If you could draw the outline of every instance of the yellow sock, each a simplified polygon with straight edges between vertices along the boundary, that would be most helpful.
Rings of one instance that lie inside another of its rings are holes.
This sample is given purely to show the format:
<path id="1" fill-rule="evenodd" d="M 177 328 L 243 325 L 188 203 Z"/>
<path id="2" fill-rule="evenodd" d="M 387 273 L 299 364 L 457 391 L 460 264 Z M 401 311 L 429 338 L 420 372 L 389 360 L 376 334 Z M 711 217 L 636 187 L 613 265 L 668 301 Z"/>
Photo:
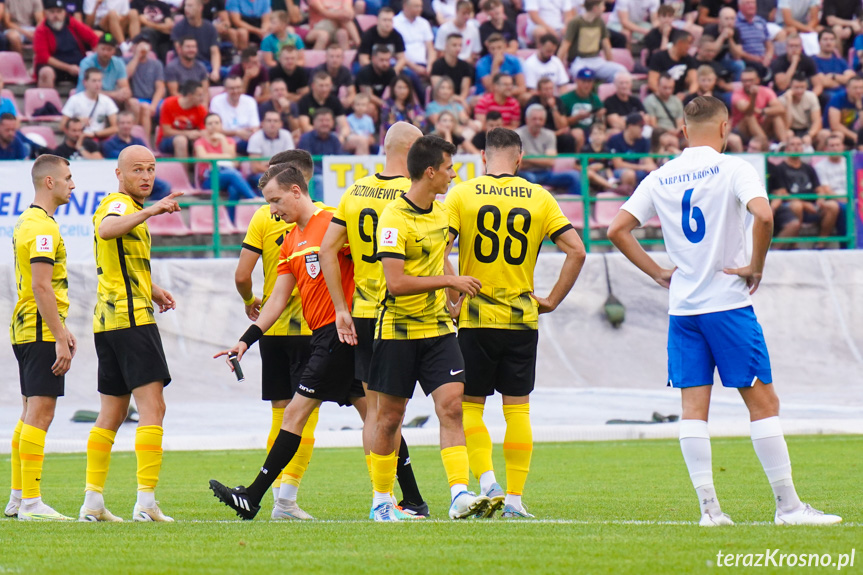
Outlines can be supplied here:
<path id="1" fill-rule="evenodd" d="M 454 446 L 441 450 L 441 456 L 450 487 L 454 485 L 461 484 L 467 485 L 469 480 L 469 462 L 467 448 L 464 446 Z"/>
<path id="2" fill-rule="evenodd" d="M 93 427 L 90 432 L 87 445 L 86 490 L 102 493 L 106 481 L 110 463 L 112 447 L 117 433 L 103 428 Z"/>
<path id="3" fill-rule="evenodd" d="M 493 471 L 492 454 L 492 440 L 483 419 L 484 404 L 463 402 L 463 420 L 466 442 L 471 471 L 478 480 L 484 472 Z"/>
<path id="4" fill-rule="evenodd" d="M 312 454 L 315 441 L 314 433 L 319 417 L 319 408 L 315 408 L 311 413 L 302 431 L 301 443 L 294 456 L 284 469 L 281 479 L 281 484 L 288 484 L 299 487 L 301 481 L 304 474 L 308 467 Z"/>
<path id="5" fill-rule="evenodd" d="M 23 499 L 41 497 L 40 485 L 44 458 L 44 451 L 46 431 L 23 423 L 20 434 L 19 445 L 19 455 L 21 462 L 22 494 Z"/>
<path id="6" fill-rule="evenodd" d="M 24 421 L 18 420 L 13 431 L 11 446 L 11 489 L 19 491 L 22 489 L 22 472 L 21 461 L 19 451 L 19 446 L 20 436 Z"/>
<path id="7" fill-rule="evenodd" d="M 153 492 L 158 482 L 163 456 L 162 444 L 163 430 L 162 426 L 152 426 L 139 426 L 136 431 L 135 444 L 135 450 L 137 461 L 137 471 L 138 491 Z"/>
<path id="8" fill-rule="evenodd" d="M 285 408 L 280 408 L 272 407 L 272 419 L 271 426 L 267 440 L 267 452 L 268 454 L 274 442 L 280 431 L 282 423 L 283 423 Z M 273 484 L 273 489 L 278 489 L 281 483 L 281 477 L 277 477 Z"/>
<path id="9" fill-rule="evenodd" d="M 506 493 L 516 495 L 522 495 L 529 470 L 533 446 L 532 431 L 529 414 L 529 403 L 518 405 L 503 405 L 503 411 L 507 426 L 506 429 L 503 448 L 506 465 L 507 486 Z"/>
<path id="10" fill-rule="evenodd" d="M 366 455 L 365 454 L 365 458 L 369 475 L 370 479 L 370 480 L 373 484 L 374 480 L 372 468 L 372 458 L 370 454 Z"/>
<path id="11" fill-rule="evenodd" d="M 395 480 L 395 466 L 392 461 L 397 461 L 397 455 L 395 451 L 388 455 L 379 455 L 372 452 L 370 455 L 372 471 L 372 481 L 374 491 L 380 493 L 391 493 Z"/>

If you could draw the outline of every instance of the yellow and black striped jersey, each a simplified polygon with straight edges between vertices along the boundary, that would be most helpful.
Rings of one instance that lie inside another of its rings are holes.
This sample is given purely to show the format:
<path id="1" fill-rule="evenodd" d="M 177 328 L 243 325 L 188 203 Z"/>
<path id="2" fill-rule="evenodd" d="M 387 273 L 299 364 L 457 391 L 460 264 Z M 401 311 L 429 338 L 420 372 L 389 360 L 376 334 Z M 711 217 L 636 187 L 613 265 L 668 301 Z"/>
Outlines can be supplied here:
<path id="1" fill-rule="evenodd" d="M 32 287 L 32 263 L 45 263 L 53 265 L 52 285 L 60 318 L 65 321 L 69 306 L 66 261 L 66 250 L 57 222 L 42 208 L 32 204 L 18 219 L 13 234 L 13 249 L 15 264 L 15 274 L 18 299 L 13 312 L 10 330 L 10 339 L 12 344 L 21 344 L 40 341 L 52 342 L 56 340 L 38 310 Z"/>
<path id="2" fill-rule="evenodd" d="M 262 306 L 266 304 L 273 290 L 278 275 L 279 253 L 286 236 L 296 224 L 286 222 L 276 215 L 272 214 L 269 205 L 264 205 L 256 211 L 251 220 L 241 247 L 262 255 L 264 279 Z M 311 331 L 303 317 L 301 301 L 298 289 L 295 287 L 282 314 L 269 330 L 264 335 L 275 336 L 311 335 Z"/>
<path id="3" fill-rule="evenodd" d="M 126 194 L 117 192 L 104 197 L 94 215 L 94 247 L 98 278 L 97 301 L 94 313 L 93 328 L 95 333 L 128 328 L 155 323 L 152 296 L 150 257 L 151 238 L 146 222 L 142 222 L 126 234 L 117 238 L 106 240 L 101 239 L 99 235 L 100 226 L 105 218 L 129 215 L 142 210 L 143 206 Z"/>
<path id="4" fill-rule="evenodd" d="M 553 240 L 572 227 L 552 195 L 543 187 L 511 175 L 486 175 L 456 185 L 446 194 L 445 203 L 448 210 L 450 230 L 459 237 L 459 273 L 477 278 L 482 282 L 482 289 L 476 297 L 465 299 L 459 318 L 459 327 L 471 328 L 524 329 L 538 329 L 538 305 L 531 295 L 534 288 L 534 270 L 541 243 L 547 235 Z"/>
<path id="5" fill-rule="evenodd" d="M 378 256 L 382 259 L 388 257 L 404 259 L 404 275 L 420 277 L 439 276 L 444 274 L 444 259 L 449 233 L 449 223 L 447 211 L 442 202 L 434 201 L 430 209 L 424 210 L 417 207 L 405 195 L 385 207 L 380 218 L 378 230 Z M 446 290 L 440 289 L 432 292 L 414 295 L 392 296 L 384 287 L 384 296 L 376 327 L 376 338 L 388 340 L 422 339 L 454 333 L 455 329 L 446 306 Z"/>
<path id="6" fill-rule="evenodd" d="M 385 176 L 374 174 L 357 180 L 342 196 L 332 221 L 346 227 L 349 243 L 353 255 L 355 287 L 353 297 L 352 316 L 362 318 L 376 318 L 383 294 L 381 290 L 384 283 L 383 270 L 377 258 L 377 228 L 382 211 L 390 203 L 404 194 L 410 187 L 410 180 L 402 176 Z"/>

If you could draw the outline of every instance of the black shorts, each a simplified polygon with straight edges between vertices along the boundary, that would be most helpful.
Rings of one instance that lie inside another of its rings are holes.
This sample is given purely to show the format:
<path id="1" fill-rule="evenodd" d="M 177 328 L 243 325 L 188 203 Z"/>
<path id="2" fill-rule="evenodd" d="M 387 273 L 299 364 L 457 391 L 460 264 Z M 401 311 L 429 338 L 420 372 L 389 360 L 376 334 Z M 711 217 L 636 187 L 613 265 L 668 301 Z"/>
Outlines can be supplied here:
<path id="1" fill-rule="evenodd" d="M 297 394 L 313 399 L 334 402 L 344 406 L 351 405 L 351 398 L 365 396 L 361 382 L 354 378 L 354 346 L 340 342 L 334 322 L 313 331 L 311 338 L 309 358 L 296 390 Z"/>
<path id="2" fill-rule="evenodd" d="M 375 330 L 376 318 L 353 318 L 355 328 L 357 335 L 358 342 L 355 348 L 355 378 L 368 384 L 370 376 L 371 360 L 373 352 L 375 337 Z"/>
<path id="3" fill-rule="evenodd" d="M 40 70 L 44 67 L 50 67 L 54 69 L 55 75 L 55 82 L 70 82 L 77 83 L 78 79 L 78 75 L 73 75 L 64 70 L 61 70 L 47 64 L 40 64 L 36 69 L 37 77 Z"/>
<path id="4" fill-rule="evenodd" d="M 109 331 L 94 334 L 94 338 L 98 361 L 98 390 L 102 395 L 121 396 L 130 394 L 135 388 L 157 381 L 162 381 L 166 387 L 171 380 L 158 328 L 154 323 L 141 326 Z"/>
<path id="5" fill-rule="evenodd" d="M 787 202 L 783 202 L 774 212 L 774 236 L 781 232 L 787 225 L 798 220 L 797 216 L 791 209 Z M 821 220 L 821 211 L 814 213 L 806 211 L 803 214 L 803 219 L 802 223 L 819 223 Z"/>
<path id="6" fill-rule="evenodd" d="M 464 358 L 465 370 L 465 395 L 481 397 L 493 395 L 496 390 L 503 395 L 519 397 L 528 395 L 534 390 L 538 335 L 538 330 L 514 330 L 487 328 L 461 328 L 458 334 L 458 341 Z"/>
<path id="7" fill-rule="evenodd" d="M 55 376 L 52 371 L 52 367 L 56 360 L 56 353 L 55 342 L 38 341 L 24 344 L 13 344 L 13 350 L 18 363 L 21 394 L 25 397 L 43 396 L 48 397 L 60 397 L 64 395 L 65 376 Z"/>
<path id="8" fill-rule="evenodd" d="M 266 401 L 281 400 L 289 400 L 293 397 L 309 358 L 311 336 L 263 336 L 259 341 L 262 364 L 262 399 Z"/>
<path id="9" fill-rule="evenodd" d="M 449 334 L 430 338 L 410 340 L 375 340 L 368 389 L 398 397 L 411 398 L 417 381 L 426 395 L 430 395 L 437 388 L 445 384 L 454 382 L 464 383 L 465 367 L 455 334 Z"/>

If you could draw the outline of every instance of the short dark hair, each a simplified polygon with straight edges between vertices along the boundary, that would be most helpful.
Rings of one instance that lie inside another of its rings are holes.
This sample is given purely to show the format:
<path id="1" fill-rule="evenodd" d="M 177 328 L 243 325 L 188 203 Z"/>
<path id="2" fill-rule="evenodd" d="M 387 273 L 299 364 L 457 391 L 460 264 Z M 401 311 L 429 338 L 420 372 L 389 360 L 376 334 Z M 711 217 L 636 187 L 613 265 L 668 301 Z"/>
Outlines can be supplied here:
<path id="1" fill-rule="evenodd" d="M 807 87 L 809 85 L 809 81 L 808 77 L 805 72 L 801 71 L 799 71 L 795 73 L 796 74 L 792 77 L 792 81 L 804 82 L 807 83 Z"/>
<path id="2" fill-rule="evenodd" d="M 180 40 L 180 46 L 182 46 L 185 42 L 189 41 L 193 41 L 197 43 L 197 39 L 195 36 L 189 35 L 184 35 Z"/>
<path id="3" fill-rule="evenodd" d="M 239 80 L 242 84 L 242 78 L 240 75 L 236 74 L 230 74 L 224 79 L 223 84 L 224 85 L 230 80 Z"/>
<path id="4" fill-rule="evenodd" d="M 495 32 L 490 35 L 485 41 L 485 45 L 487 46 L 492 43 L 500 41 L 501 43 L 506 41 L 503 35 L 499 33 Z"/>
<path id="5" fill-rule="evenodd" d="M 303 150 L 292 150 L 288 152 L 300 152 L 303 154 L 295 154 L 295 159 L 279 162 L 272 162 L 277 159 L 282 152 L 271 158 L 269 167 L 262 175 L 258 185 L 259 189 L 263 190 L 269 181 L 289 166 L 293 166 L 300 170 L 307 182 L 314 176 L 314 165 L 310 154 Z"/>
<path id="6" fill-rule="evenodd" d="M 241 53 L 241 62 L 247 62 L 250 60 L 257 58 L 258 54 L 257 48 L 245 48 Z"/>
<path id="7" fill-rule="evenodd" d="M 818 35 L 818 40 L 820 41 L 825 34 L 829 34 L 834 36 L 834 38 L 836 37 L 836 33 L 834 32 L 832 28 L 824 28 Z"/>
<path id="8" fill-rule="evenodd" d="M 456 5 L 456 11 L 458 11 L 465 7 L 466 5 L 471 8 L 472 12 L 474 10 L 474 6 L 470 0 L 459 0 Z"/>
<path id="9" fill-rule="evenodd" d="M 219 118 L 221 122 L 221 117 L 218 113 L 212 112 L 208 112 L 210 113 L 207 113 L 204 119 L 205 125 L 209 118 L 214 116 Z"/>
<path id="10" fill-rule="evenodd" d="M 316 109 L 313 115 L 312 119 L 313 123 L 319 116 L 329 115 L 335 118 L 335 114 L 334 114 L 333 110 L 327 107 L 322 107 Z"/>
<path id="11" fill-rule="evenodd" d="M 101 69 L 94 67 L 85 70 L 84 75 L 84 79 L 85 81 L 89 80 L 91 76 L 95 73 L 99 74 L 103 74 L 103 71 Z"/>
<path id="12" fill-rule="evenodd" d="M 660 80 L 667 80 L 676 81 L 672 77 L 668 72 L 664 72 L 660 74 L 659 79 Z"/>
<path id="13" fill-rule="evenodd" d="M 505 77 L 509 78 L 513 77 L 509 74 L 502 72 L 497 72 L 493 77 L 493 84 L 498 84 L 499 80 Z"/>
<path id="14" fill-rule="evenodd" d="M 198 89 L 202 87 L 202 83 L 198 81 L 194 80 L 187 80 L 180 85 L 179 90 L 179 94 L 183 96 L 187 96 L 194 93 Z"/>
<path id="15" fill-rule="evenodd" d="M 493 149 L 504 149 L 517 148 L 518 152 L 522 152 L 522 142 L 518 133 L 510 129 L 501 127 L 495 128 L 487 132 L 486 137 L 486 150 Z"/>
<path id="16" fill-rule="evenodd" d="M 684 30 L 677 29 L 677 34 L 673 42 L 675 44 L 683 40 L 687 40 L 691 41 L 693 38 L 692 34 Z"/>
<path id="17" fill-rule="evenodd" d="M 674 6 L 668 4 L 664 4 L 658 7 L 657 14 L 659 16 L 674 16 L 675 12 Z"/>
<path id="18" fill-rule="evenodd" d="M 728 109 L 723 101 L 711 96 L 697 96 L 686 105 L 684 109 L 684 118 L 687 125 L 709 121 L 721 114 L 727 117 L 728 113 Z"/>
<path id="19" fill-rule="evenodd" d="M 308 186 L 304 177 L 300 169 L 292 164 L 287 164 L 285 168 L 279 171 L 275 176 L 275 181 L 280 188 L 288 188 L 294 185 L 298 186 L 303 194 L 308 195 Z"/>
<path id="20" fill-rule="evenodd" d="M 17 121 L 17 119 L 15 115 L 11 113 L 7 112 L 0 114 L 0 122 L 7 120 Z"/>
<path id="21" fill-rule="evenodd" d="M 430 167 L 437 169 L 444 163 L 444 153 L 455 155 L 457 148 L 453 144 L 437 136 L 429 135 L 418 138 L 413 144 L 408 152 L 407 161 L 408 172 L 412 181 L 416 181 L 421 180 L 426 170 Z"/>
<path id="22" fill-rule="evenodd" d="M 598 5 L 604 3 L 604 0 L 585 0 L 584 5 L 585 12 L 591 10 Z"/>
<path id="23" fill-rule="evenodd" d="M 332 79 L 330 75 L 324 70 L 320 70 L 316 72 L 315 72 L 313 76 L 312 77 L 312 83 L 319 80 L 328 79 Z"/>
<path id="24" fill-rule="evenodd" d="M 761 76 L 758 70 L 755 68 L 751 66 L 746 66 L 748 67 L 745 67 L 741 74 L 744 73 L 754 73 L 759 79 L 760 81 Z"/>
<path id="25" fill-rule="evenodd" d="M 448 42 L 452 39 L 463 39 L 464 36 L 461 33 L 456 32 L 449 34 L 446 38 L 446 42 Z"/>
<path id="26" fill-rule="evenodd" d="M 295 149 L 293 150 L 286 150 L 278 153 L 269 159 L 269 165 L 271 168 L 282 164 L 289 164 L 295 166 L 301 170 L 304 174 L 309 176 L 313 175 L 314 169 L 314 163 L 311 155 L 307 150 Z"/>
<path id="27" fill-rule="evenodd" d="M 486 121 L 490 121 L 489 120 L 493 121 L 502 120 L 502 115 L 499 111 L 495 110 L 490 110 L 486 115 Z"/>
<path id="28" fill-rule="evenodd" d="M 379 15 L 383 13 L 389 13 L 395 15 L 395 11 L 392 7 L 388 6 L 384 6 L 379 9 L 378 14 Z"/>
<path id="29" fill-rule="evenodd" d="M 381 43 L 379 44 L 375 44 L 372 48 L 372 57 L 380 54 L 392 54 L 392 50 L 389 45 Z"/>
<path id="30" fill-rule="evenodd" d="M 558 38 L 554 34 L 545 34 L 540 37 L 539 40 L 538 46 L 540 46 L 550 42 L 556 44 L 554 45 L 559 46 L 560 42 Z"/>

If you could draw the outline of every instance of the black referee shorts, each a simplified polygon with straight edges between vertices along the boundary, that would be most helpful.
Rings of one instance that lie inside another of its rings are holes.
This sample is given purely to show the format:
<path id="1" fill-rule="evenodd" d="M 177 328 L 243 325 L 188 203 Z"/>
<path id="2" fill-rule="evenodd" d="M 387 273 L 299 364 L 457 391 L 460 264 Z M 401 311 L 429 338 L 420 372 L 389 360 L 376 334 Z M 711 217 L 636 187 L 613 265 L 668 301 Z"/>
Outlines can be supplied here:
<path id="1" fill-rule="evenodd" d="M 440 386 L 451 382 L 464 383 L 465 367 L 455 334 L 448 334 L 429 338 L 410 340 L 375 340 L 371 368 L 370 379 L 367 383 L 371 390 L 402 398 L 411 398 L 418 381 L 425 395 L 429 395 Z"/>
<path id="2" fill-rule="evenodd" d="M 20 386 L 22 396 L 27 397 L 41 396 L 48 397 L 60 397 L 64 395 L 65 376 L 55 376 L 51 370 L 56 360 L 56 351 L 55 342 L 39 341 L 21 344 L 13 344 L 13 351 L 18 362 Z"/>
<path id="3" fill-rule="evenodd" d="M 465 370 L 465 396 L 491 396 L 496 391 L 503 395 L 519 397 L 528 395 L 534 390 L 538 335 L 538 330 L 516 330 L 485 328 L 461 328 L 458 333 L 458 342 L 464 358 Z"/>
<path id="4" fill-rule="evenodd" d="M 262 362 L 262 400 L 268 401 L 281 400 L 290 400 L 296 391 L 302 374 L 306 367 L 310 354 L 311 336 L 296 335 L 292 336 L 263 336 L 259 341 L 260 351 Z"/>
<path id="5" fill-rule="evenodd" d="M 376 318 L 353 318 L 353 319 L 358 341 L 354 349 L 355 357 L 355 378 L 365 383 L 369 383 L 371 363 L 375 338 L 375 332 Z"/>
<path id="6" fill-rule="evenodd" d="M 343 406 L 351 405 L 351 398 L 361 397 L 365 395 L 361 382 L 355 379 L 354 354 L 353 346 L 343 343 L 339 339 L 334 322 L 313 331 L 310 347 L 310 356 L 296 390 L 297 394 L 324 402 L 331 401 Z"/>
<path id="7" fill-rule="evenodd" d="M 166 387 L 171 380 L 157 324 L 147 324 L 142 326 L 108 331 L 94 334 L 94 338 L 98 361 L 98 390 L 102 395 L 121 396 L 130 394 L 135 388 L 161 380 Z"/>

